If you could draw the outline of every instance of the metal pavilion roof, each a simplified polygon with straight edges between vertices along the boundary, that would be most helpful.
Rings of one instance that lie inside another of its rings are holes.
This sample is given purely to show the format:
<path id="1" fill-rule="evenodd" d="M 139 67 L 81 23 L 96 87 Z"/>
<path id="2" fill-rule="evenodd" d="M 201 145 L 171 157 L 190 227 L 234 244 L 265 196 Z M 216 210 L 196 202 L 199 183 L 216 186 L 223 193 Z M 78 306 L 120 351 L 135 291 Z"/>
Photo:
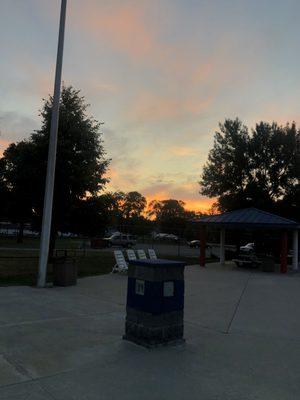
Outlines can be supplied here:
<path id="1" fill-rule="evenodd" d="M 256 208 L 245 208 L 247 209 L 242 209 L 224 213 L 222 214 L 205 216 L 193 221 L 195 223 L 203 225 L 207 225 L 239 228 L 285 228 L 290 229 L 294 228 L 299 228 L 299 224 L 295 221 L 284 218 L 277 215 L 273 214 L 260 210 Z"/>

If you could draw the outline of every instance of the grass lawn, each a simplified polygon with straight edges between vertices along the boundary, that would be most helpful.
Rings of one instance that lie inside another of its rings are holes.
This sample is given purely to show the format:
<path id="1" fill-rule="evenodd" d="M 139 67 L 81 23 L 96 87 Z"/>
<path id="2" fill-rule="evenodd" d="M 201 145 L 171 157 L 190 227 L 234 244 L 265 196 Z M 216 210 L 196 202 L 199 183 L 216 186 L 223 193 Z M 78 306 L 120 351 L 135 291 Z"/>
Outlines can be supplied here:
<path id="1" fill-rule="evenodd" d="M 36 251 L 13 251 L 15 252 L 1 250 L 0 253 L 0 285 L 35 285 L 37 280 L 38 266 L 38 256 Z M 105 274 L 111 272 L 114 262 L 114 257 L 112 253 L 108 252 L 87 252 L 86 255 L 83 254 L 76 257 L 76 262 L 78 270 L 78 276 L 80 277 Z M 52 266 L 50 263 L 48 267 L 47 281 L 52 283 Z"/>
<path id="2" fill-rule="evenodd" d="M 0 248 L 7 248 L 30 249 L 39 249 L 40 243 L 40 239 L 36 238 L 24 237 L 23 243 L 17 243 L 16 237 L 0 237 Z M 57 238 L 55 246 L 58 249 L 77 249 L 81 247 L 84 241 L 82 238 Z M 86 243 L 90 241 L 86 240 Z"/>
<path id="3" fill-rule="evenodd" d="M 0 248 L 0 286 L 11 285 L 35 285 L 37 281 L 38 265 L 38 248 L 30 250 L 30 245 L 34 239 L 28 239 L 28 240 L 23 249 L 13 250 L 4 250 Z M 77 252 L 76 257 L 76 261 L 78 272 L 78 277 L 100 275 L 110 273 L 115 263 L 114 256 L 111 251 L 87 251 L 85 253 L 82 251 Z M 183 257 L 171 256 L 167 259 L 186 261 L 187 265 L 197 264 L 198 262 L 197 258 L 189 257 Z M 52 266 L 50 263 L 48 267 L 47 281 L 51 283 L 53 279 L 52 276 Z M 62 241 L 58 247 L 59 248 L 63 248 L 62 243 L 69 244 L 75 239 L 61 239 Z M 2 247 L 12 248 L 14 246 L 4 246 L 2 241 Z M 9 238 L 11 242 L 13 241 Z"/>

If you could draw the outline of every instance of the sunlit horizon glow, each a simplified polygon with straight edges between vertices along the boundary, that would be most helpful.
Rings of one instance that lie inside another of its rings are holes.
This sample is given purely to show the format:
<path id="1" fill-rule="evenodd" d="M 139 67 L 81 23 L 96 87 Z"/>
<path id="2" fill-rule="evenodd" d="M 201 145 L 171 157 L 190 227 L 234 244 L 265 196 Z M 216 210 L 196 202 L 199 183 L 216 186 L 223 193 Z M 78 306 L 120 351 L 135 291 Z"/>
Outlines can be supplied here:
<path id="1" fill-rule="evenodd" d="M 97 120 L 106 122 L 103 128 L 104 144 L 108 157 L 112 159 L 109 175 L 111 179 L 106 190 L 139 191 L 149 200 L 173 198 L 185 201 L 187 208 L 205 212 L 215 200 L 200 196 L 198 180 L 219 123 L 225 119 L 238 117 L 251 128 L 258 121 L 300 122 L 299 100 L 300 96 L 299 45 L 300 27 L 298 23 L 300 3 L 293 0 L 282 1 L 208 0 L 138 0 L 85 0 L 73 0 L 68 6 L 63 74 L 64 83 L 80 89 L 90 105 L 90 112 Z M 53 91 L 53 85 L 60 0 L 41 2 L 34 0 L 19 2 L 3 0 L 1 4 L 0 31 L 2 41 L 0 112 L 0 154 L 10 142 L 28 138 L 31 132 L 40 126 L 38 111 L 41 107 L 43 98 Z"/>

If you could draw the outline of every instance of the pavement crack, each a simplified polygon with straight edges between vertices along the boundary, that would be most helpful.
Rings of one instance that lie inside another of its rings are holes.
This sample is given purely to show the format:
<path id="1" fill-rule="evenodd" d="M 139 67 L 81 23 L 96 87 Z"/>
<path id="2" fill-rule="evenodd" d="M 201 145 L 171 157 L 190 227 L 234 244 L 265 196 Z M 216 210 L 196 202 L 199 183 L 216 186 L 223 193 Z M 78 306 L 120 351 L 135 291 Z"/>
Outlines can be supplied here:
<path id="1" fill-rule="evenodd" d="M 58 400 L 58 398 L 53 395 L 45 386 L 40 383 L 42 382 L 38 382 L 36 383 L 40 389 L 52 399 L 54 400 Z"/>
<path id="2" fill-rule="evenodd" d="M 14 359 L 6 354 L 2 353 L 1 352 L 1 356 L 5 362 L 12 366 L 17 373 L 27 379 L 32 380 L 33 378 L 29 372 L 29 371 L 25 370 L 27 369 L 19 363 Z"/>
<path id="3" fill-rule="evenodd" d="M 228 335 L 231 328 L 231 327 L 236 315 L 242 299 L 247 288 L 251 277 L 252 275 L 252 273 L 250 272 L 239 298 L 234 310 L 232 317 L 229 323 L 227 329 L 223 332 Z"/>

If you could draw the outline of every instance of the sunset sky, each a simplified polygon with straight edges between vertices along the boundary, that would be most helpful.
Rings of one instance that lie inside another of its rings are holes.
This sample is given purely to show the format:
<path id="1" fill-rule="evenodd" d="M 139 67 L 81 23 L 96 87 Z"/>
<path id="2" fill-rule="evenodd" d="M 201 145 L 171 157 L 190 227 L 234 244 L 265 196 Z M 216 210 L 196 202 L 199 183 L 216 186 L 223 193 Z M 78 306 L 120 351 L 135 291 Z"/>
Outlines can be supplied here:
<path id="1" fill-rule="evenodd" d="M 249 126 L 260 120 L 284 122 L 293 120 L 300 123 L 300 0 L 84 0 L 68 0 L 63 76 L 64 83 L 80 89 L 90 104 L 90 112 L 97 119 L 104 122 L 104 145 L 112 161 L 109 173 L 111 180 L 109 190 L 138 190 L 149 199 L 177 198 L 186 201 L 188 208 L 202 210 L 209 207 L 211 200 L 200 196 L 198 182 L 202 166 L 213 143 L 213 136 L 219 122 L 225 119 L 239 117 Z M 0 153 L 11 142 L 25 138 L 40 125 L 38 111 L 42 103 L 41 99 L 53 91 L 60 0 L 1 0 L 0 13 L 0 39 L 1 45 L 0 78 Z"/>

